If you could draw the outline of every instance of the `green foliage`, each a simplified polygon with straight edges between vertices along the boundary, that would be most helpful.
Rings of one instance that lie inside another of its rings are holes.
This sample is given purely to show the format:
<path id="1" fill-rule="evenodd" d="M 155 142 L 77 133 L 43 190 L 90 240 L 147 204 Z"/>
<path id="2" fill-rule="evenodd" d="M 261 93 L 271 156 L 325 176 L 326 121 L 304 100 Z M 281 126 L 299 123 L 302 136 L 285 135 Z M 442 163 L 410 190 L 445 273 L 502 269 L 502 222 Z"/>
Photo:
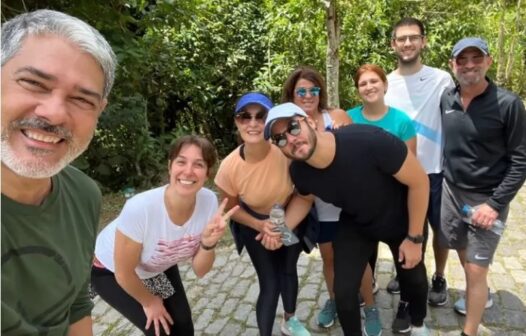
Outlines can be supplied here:
<path id="1" fill-rule="evenodd" d="M 278 103 L 281 96 L 282 86 L 290 72 L 299 65 L 309 65 L 319 69 L 325 69 L 325 54 L 327 39 L 325 31 L 325 11 L 321 2 L 310 0 L 284 1 L 272 1 L 268 0 L 264 2 L 265 12 L 265 24 L 269 27 L 268 34 L 264 36 L 266 52 L 265 66 L 261 68 L 254 80 L 255 84 L 271 96 Z"/>
<path id="2" fill-rule="evenodd" d="M 147 188 L 158 183 L 165 173 L 166 153 L 169 144 L 182 134 L 197 133 L 208 136 L 216 145 L 222 157 L 237 145 L 232 114 L 236 99 L 247 91 L 262 91 L 278 102 L 284 80 L 297 65 L 310 65 L 325 73 L 327 39 L 325 21 L 325 1 L 321 0 L 112 0 L 104 1 L 82 0 L 2 0 L 2 21 L 23 11 L 44 8 L 61 10 L 85 20 L 102 32 L 113 46 L 119 61 L 116 83 L 90 149 L 74 163 L 109 189 L 118 190 L 125 186 Z M 521 96 L 526 96 L 526 0 L 478 0 L 467 2 L 463 0 L 358 0 L 342 1 L 338 2 L 338 13 L 341 26 L 340 65 L 340 106 L 348 109 L 359 103 L 352 79 L 357 68 L 364 63 L 376 63 L 389 72 L 397 66 L 390 47 L 391 26 L 403 16 L 415 16 L 426 24 L 428 45 L 423 55 L 425 64 L 446 69 L 452 45 L 462 37 L 478 35 L 488 39 L 495 63 L 489 75 Z M 498 40 L 500 29 L 504 37 L 500 47 Z"/>
<path id="3" fill-rule="evenodd" d="M 171 45 L 169 49 L 180 62 L 177 62 L 177 71 L 172 88 L 175 98 L 185 103 L 184 108 L 175 111 L 174 126 L 185 125 L 189 130 L 208 135 L 213 139 L 221 154 L 225 154 L 233 148 L 234 138 L 232 113 L 235 102 L 240 95 L 247 91 L 258 90 L 252 83 L 256 72 L 263 66 L 265 59 L 265 51 L 261 37 L 267 34 L 261 9 L 256 2 L 215 0 L 198 2 L 195 10 L 200 19 L 193 20 L 186 26 L 166 33 L 166 41 Z"/>
<path id="4" fill-rule="evenodd" d="M 139 188 L 147 188 L 158 183 L 165 172 L 166 166 L 161 164 L 166 158 L 159 142 L 150 135 L 146 113 L 146 102 L 141 95 L 123 97 L 109 106 L 103 113 L 99 119 L 99 124 L 95 136 L 86 152 L 73 163 L 99 182 L 105 187 L 113 190 L 117 190 L 127 185 L 135 186 Z"/>

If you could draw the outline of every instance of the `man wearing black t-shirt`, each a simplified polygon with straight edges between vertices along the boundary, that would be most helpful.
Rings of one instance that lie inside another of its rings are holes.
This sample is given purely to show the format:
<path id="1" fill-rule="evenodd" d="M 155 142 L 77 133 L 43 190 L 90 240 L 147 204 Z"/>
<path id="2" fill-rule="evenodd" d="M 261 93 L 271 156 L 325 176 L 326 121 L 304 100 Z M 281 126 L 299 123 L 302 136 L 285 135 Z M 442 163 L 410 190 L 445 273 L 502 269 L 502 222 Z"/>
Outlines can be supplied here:
<path id="1" fill-rule="evenodd" d="M 367 262 L 378 241 L 386 242 L 393 254 L 399 256 L 396 266 L 402 289 L 409 293 L 411 322 L 413 326 L 412 335 L 429 335 L 423 321 L 426 315 L 426 303 L 428 286 L 425 266 L 422 260 L 423 225 L 428 203 L 429 185 L 428 178 L 421 166 L 402 141 L 377 127 L 364 125 L 351 125 L 333 133 L 315 131 L 315 123 L 297 106 L 291 103 L 276 106 L 269 111 L 265 127 L 265 137 L 270 139 L 293 161 L 290 167 L 290 173 L 296 188 L 307 199 L 315 196 L 342 209 L 338 233 L 334 240 L 335 266 L 335 280 L 334 285 L 338 315 L 345 335 L 362 335 L 358 295 L 361 278 Z"/>

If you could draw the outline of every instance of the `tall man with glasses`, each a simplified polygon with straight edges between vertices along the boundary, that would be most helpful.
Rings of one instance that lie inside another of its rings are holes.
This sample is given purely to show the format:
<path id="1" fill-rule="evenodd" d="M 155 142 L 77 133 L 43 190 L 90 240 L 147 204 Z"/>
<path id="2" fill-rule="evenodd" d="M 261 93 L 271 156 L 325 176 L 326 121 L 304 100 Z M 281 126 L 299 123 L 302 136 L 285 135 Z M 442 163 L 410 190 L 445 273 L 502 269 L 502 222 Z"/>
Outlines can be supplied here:
<path id="1" fill-rule="evenodd" d="M 303 198 L 297 197 L 294 201 L 305 202 L 307 209 L 314 196 L 341 208 L 339 228 L 333 244 L 335 277 L 334 288 L 338 315 L 345 335 L 362 335 L 358 293 L 363 273 L 369 258 L 379 241 L 387 243 L 393 254 L 399 256 L 397 267 L 400 277 L 400 284 L 409 296 L 414 335 L 430 335 L 423 321 L 426 315 L 427 280 L 425 266 L 422 261 L 423 227 L 429 189 L 427 176 L 413 154 L 409 152 L 405 143 L 379 128 L 366 125 L 351 125 L 332 132 L 315 129 L 315 123 L 303 110 L 293 103 L 286 103 L 274 107 L 270 110 L 265 123 L 265 138 L 271 139 L 292 162 L 290 168 L 291 177 L 298 192 Z M 287 213 L 287 223 L 294 223 L 305 214 L 304 213 Z"/>
<path id="2" fill-rule="evenodd" d="M 107 99 L 114 81 L 116 58 L 109 44 L 100 33 L 83 21 L 63 13 L 49 10 L 39 10 L 14 17 L 2 25 L 1 38 L 2 59 L 1 126 L 1 143 L 2 189 L 1 210 L 2 214 L 1 245 L 2 267 L 1 300 L 2 336 L 32 335 L 92 335 L 91 310 L 93 306 L 88 295 L 88 286 L 101 205 L 101 193 L 95 182 L 80 171 L 69 164 L 87 148 L 94 134 L 98 119 L 107 104 Z"/>
<path id="3" fill-rule="evenodd" d="M 435 272 L 432 278 L 428 299 L 429 304 L 433 306 L 444 306 L 447 302 L 447 286 L 444 274 L 449 250 L 440 246 L 438 236 L 440 225 L 440 208 L 443 176 L 442 171 L 442 127 L 440 111 L 440 98 L 445 89 L 455 86 L 451 76 L 445 71 L 422 64 L 421 54 L 427 43 L 424 27 L 421 21 L 414 18 L 403 18 L 394 25 L 392 35 L 391 46 L 398 60 L 398 67 L 387 76 L 389 87 L 385 97 L 386 104 L 397 108 L 407 113 L 413 121 L 417 135 L 417 157 L 428 175 L 430 186 L 429 205 L 426 217 L 433 231 L 433 248 L 435 260 Z M 402 291 L 397 315 L 393 323 L 393 332 L 407 332 L 409 328 L 407 316 L 407 298 Z M 397 278 L 393 278 L 387 286 L 387 290 L 392 293 L 400 293 Z M 423 245 L 424 251 L 427 240 L 426 236 L 426 241 Z"/>
<path id="4" fill-rule="evenodd" d="M 458 82 L 457 87 L 447 90 L 443 95 L 441 101 L 445 141 L 444 148 L 444 181 L 441 212 L 442 218 L 442 235 L 449 248 L 456 249 L 464 269 L 466 280 L 466 298 L 455 302 L 455 311 L 466 315 L 462 336 L 475 336 L 485 308 L 492 305 L 487 283 L 488 270 L 501 237 L 490 230 L 493 223 L 496 219 L 506 222 L 510 203 L 526 179 L 526 111 L 520 97 L 494 84 L 486 75 L 492 61 L 486 42 L 479 38 L 465 38 L 456 43 L 451 54 L 450 67 Z M 460 209 L 466 204 L 475 207 L 476 211 L 472 216 L 469 224 L 463 221 Z"/>

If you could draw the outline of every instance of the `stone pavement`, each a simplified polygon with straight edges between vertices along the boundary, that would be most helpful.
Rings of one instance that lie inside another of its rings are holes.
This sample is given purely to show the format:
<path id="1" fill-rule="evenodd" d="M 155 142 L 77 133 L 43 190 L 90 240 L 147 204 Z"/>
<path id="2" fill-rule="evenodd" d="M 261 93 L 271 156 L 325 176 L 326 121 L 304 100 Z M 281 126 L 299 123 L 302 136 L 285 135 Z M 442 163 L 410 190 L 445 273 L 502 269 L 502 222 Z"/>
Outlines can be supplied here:
<path id="1" fill-rule="evenodd" d="M 196 278 L 188 264 L 180 266 L 181 274 L 192 309 L 196 335 L 257 335 L 255 304 L 259 289 L 256 275 L 246 252 L 238 256 L 233 245 L 217 248 L 217 257 L 213 270 L 202 279 Z M 526 186 L 524 186 L 511 205 L 507 229 L 504 234 L 497 252 L 495 260 L 490 270 L 489 282 L 495 305 L 485 312 L 479 335 L 499 335 L 513 336 L 526 335 Z M 317 312 L 328 297 L 322 274 L 322 265 L 319 252 L 316 248 L 310 255 L 302 254 L 298 263 L 298 270 L 300 281 L 297 309 L 297 317 L 305 323 L 313 335 L 344 335 L 338 323 L 328 329 L 318 328 L 316 321 Z M 426 323 L 430 327 L 432 335 L 458 336 L 464 319 L 453 311 L 453 304 L 464 292 L 464 275 L 456 255 L 453 251 L 448 262 L 446 274 L 449 285 L 449 303 L 443 308 L 429 308 Z M 384 336 L 392 335 L 390 327 L 397 309 L 398 295 L 391 295 L 385 291 L 385 287 L 392 275 L 392 259 L 386 245 L 381 244 L 377 269 L 377 281 L 380 287 L 376 300 L 381 315 Z M 119 314 L 97 296 L 93 313 L 95 335 L 141 335 L 141 333 Z M 429 278 L 434 270 L 431 248 L 430 244 L 426 256 L 426 262 Z M 274 327 L 273 335 L 280 335 L 279 326 L 283 312 L 280 302 Z"/>

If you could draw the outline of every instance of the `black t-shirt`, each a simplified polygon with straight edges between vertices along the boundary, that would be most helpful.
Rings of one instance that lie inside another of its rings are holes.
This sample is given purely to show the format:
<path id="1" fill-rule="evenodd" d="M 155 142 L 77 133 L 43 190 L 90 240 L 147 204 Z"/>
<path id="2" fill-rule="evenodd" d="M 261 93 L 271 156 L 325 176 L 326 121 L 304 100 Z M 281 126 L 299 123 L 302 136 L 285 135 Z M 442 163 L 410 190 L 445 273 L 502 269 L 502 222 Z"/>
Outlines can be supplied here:
<path id="1" fill-rule="evenodd" d="M 407 187 L 392 176 L 400 170 L 407 154 L 407 146 L 401 140 L 379 128 L 374 126 L 353 124 L 335 131 L 336 151 L 333 162 L 324 169 L 317 169 L 301 161 L 294 161 L 290 167 L 290 174 L 297 190 L 303 195 L 312 194 L 342 209 L 341 217 L 355 224 L 372 228 L 387 227 L 393 220 L 407 224 Z"/>

